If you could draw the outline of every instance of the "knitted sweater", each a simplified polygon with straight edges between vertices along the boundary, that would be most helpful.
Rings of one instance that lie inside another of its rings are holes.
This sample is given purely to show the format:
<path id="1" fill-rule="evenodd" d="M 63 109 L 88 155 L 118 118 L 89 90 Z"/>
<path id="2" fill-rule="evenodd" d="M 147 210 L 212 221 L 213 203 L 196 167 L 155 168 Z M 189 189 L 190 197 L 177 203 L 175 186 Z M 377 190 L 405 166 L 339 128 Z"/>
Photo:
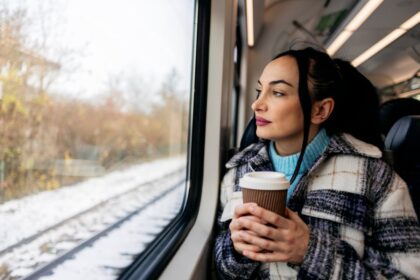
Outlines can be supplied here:
<path id="1" fill-rule="evenodd" d="M 328 145 L 330 139 L 326 132 L 326 131 L 323 127 L 307 146 L 305 150 L 305 154 L 297 175 L 294 181 L 290 185 L 287 195 L 287 200 L 289 200 L 297 184 L 300 179 L 307 171 L 311 167 L 315 161 L 325 149 Z M 283 173 L 288 180 L 290 181 L 295 170 L 300 154 L 301 153 L 297 153 L 290 155 L 286 156 L 282 156 L 277 153 L 274 142 L 272 140 L 269 145 L 269 157 L 275 171 Z"/>
<path id="2" fill-rule="evenodd" d="M 282 263 L 260 263 L 249 259 L 236 252 L 230 237 L 229 224 L 232 217 L 234 205 L 240 199 L 238 181 L 246 172 L 274 170 L 268 155 L 266 143 L 258 143 L 251 145 L 233 157 L 225 166 L 229 169 L 223 180 L 221 190 L 221 203 L 215 247 L 215 262 L 220 277 L 224 279 L 382 279 L 398 279 L 411 278 L 420 279 L 420 227 L 405 183 L 389 166 L 380 159 L 381 153 L 377 148 L 358 140 L 347 134 L 332 137 L 328 146 L 298 183 L 287 205 L 291 210 L 296 211 L 310 228 L 309 246 L 301 266 L 293 266 Z"/>

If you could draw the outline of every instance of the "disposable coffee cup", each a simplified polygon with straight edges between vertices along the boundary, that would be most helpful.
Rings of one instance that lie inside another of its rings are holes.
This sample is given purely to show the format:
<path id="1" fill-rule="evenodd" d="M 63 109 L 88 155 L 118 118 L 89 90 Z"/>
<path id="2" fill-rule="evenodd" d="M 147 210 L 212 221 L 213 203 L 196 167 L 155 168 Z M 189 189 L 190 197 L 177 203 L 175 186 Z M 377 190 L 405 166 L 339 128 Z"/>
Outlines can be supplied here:
<path id="1" fill-rule="evenodd" d="M 243 195 L 243 202 L 246 203 L 253 202 L 258 204 L 259 206 L 283 216 L 285 215 L 286 200 L 287 196 L 287 191 L 290 185 L 289 181 L 286 179 L 284 174 L 277 172 L 252 172 L 244 175 L 239 181 L 239 185 L 242 189 Z"/>

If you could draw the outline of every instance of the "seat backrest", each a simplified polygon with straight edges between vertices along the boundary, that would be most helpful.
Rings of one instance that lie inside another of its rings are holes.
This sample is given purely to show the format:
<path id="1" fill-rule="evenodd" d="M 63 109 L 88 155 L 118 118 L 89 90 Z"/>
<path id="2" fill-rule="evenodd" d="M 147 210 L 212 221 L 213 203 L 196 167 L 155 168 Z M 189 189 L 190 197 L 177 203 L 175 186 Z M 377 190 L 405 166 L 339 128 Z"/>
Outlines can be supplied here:
<path id="1" fill-rule="evenodd" d="M 242 136 L 240 144 L 239 151 L 241 151 L 248 146 L 254 143 L 258 142 L 258 138 L 256 134 L 256 123 L 255 114 L 249 121 Z"/>
<path id="2" fill-rule="evenodd" d="M 420 101 L 413 98 L 396 98 L 398 99 L 393 99 L 383 103 L 379 109 L 379 118 L 381 127 L 381 131 L 383 135 L 387 135 L 391 128 L 395 123 L 397 121 L 401 118 L 408 115 L 420 115 Z"/>
<path id="3" fill-rule="evenodd" d="M 420 115 L 412 115 L 403 117 L 394 124 L 388 133 L 385 140 L 385 149 L 392 151 L 392 156 L 393 166 L 395 170 L 403 179 L 407 183 L 418 217 L 420 214 Z"/>

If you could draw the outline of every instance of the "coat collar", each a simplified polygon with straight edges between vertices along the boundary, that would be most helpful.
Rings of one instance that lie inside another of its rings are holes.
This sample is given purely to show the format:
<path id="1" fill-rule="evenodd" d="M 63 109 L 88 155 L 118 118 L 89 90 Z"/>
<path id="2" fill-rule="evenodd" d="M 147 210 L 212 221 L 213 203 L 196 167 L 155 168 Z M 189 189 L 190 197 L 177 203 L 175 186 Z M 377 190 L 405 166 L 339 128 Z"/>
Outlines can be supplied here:
<path id="1" fill-rule="evenodd" d="M 268 143 L 267 141 L 260 141 L 260 142 L 252 144 L 247 147 L 235 155 L 227 162 L 226 166 L 228 169 L 239 166 L 249 163 L 255 166 L 262 165 L 266 163 L 270 162 L 268 151 L 267 147 Z"/>

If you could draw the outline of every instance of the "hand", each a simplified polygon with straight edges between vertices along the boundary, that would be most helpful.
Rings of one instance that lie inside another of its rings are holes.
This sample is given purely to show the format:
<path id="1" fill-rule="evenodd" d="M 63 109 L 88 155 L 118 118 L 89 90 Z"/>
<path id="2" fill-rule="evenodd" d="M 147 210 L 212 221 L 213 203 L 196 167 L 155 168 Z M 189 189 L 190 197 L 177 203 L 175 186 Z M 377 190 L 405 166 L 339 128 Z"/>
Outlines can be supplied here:
<path id="1" fill-rule="evenodd" d="M 247 231 L 243 230 L 239 232 L 239 238 L 248 245 L 243 249 L 242 253 L 247 257 L 254 260 L 264 262 L 289 262 L 295 264 L 301 264 L 308 248 L 309 240 L 309 228 L 296 213 L 287 208 L 286 211 L 286 218 L 260 207 L 253 205 L 246 205 L 247 212 L 252 214 L 256 218 L 271 225 L 263 224 L 256 220 L 238 218 L 238 227 L 247 229 Z M 250 249 L 259 248 L 264 250 L 248 250 Z"/>
<path id="2" fill-rule="evenodd" d="M 248 209 L 258 206 L 254 203 L 246 203 L 236 207 L 234 212 L 234 216 L 229 226 L 231 233 L 231 239 L 233 243 L 234 248 L 238 253 L 243 254 L 243 251 L 258 252 L 263 251 L 260 247 L 255 245 L 251 245 L 244 241 L 241 236 L 243 232 L 249 235 L 256 235 L 252 231 L 248 231 L 244 226 L 243 228 L 241 221 L 243 220 L 247 220 L 261 224 L 265 224 L 265 222 L 258 218 L 251 215 Z"/>

